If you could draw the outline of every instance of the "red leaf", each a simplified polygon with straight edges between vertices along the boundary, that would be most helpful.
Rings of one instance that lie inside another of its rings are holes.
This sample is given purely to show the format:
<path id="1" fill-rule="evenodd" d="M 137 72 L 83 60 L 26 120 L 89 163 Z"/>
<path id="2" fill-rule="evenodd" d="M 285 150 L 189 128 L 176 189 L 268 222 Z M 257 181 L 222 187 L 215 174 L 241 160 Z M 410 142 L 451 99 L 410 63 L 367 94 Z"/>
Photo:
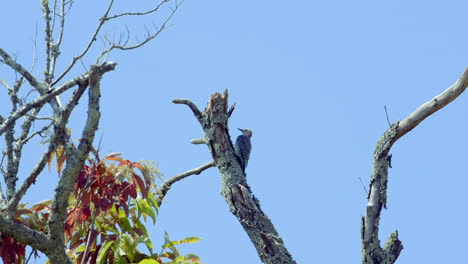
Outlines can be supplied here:
<path id="1" fill-rule="evenodd" d="M 141 177 L 136 174 L 133 174 L 132 179 L 133 179 L 133 183 L 139 187 L 141 192 L 143 196 L 143 198 L 147 198 L 146 197 L 149 191 L 148 189 L 141 178 Z"/>
<path id="2" fill-rule="evenodd" d="M 140 229 L 136 227 L 134 227 L 132 228 L 134 232 L 141 236 L 145 235 L 144 234 L 144 232 Z"/>
<path id="3" fill-rule="evenodd" d="M 122 182 L 123 195 L 127 196 L 131 196 L 134 200 L 137 196 L 136 186 L 127 182 Z M 127 200 L 126 198 L 125 200 Z"/>
<path id="4" fill-rule="evenodd" d="M 108 199 L 102 199 L 97 203 L 98 209 L 99 207 L 102 211 L 107 212 L 112 206 L 112 204 L 110 200 Z"/>
<path id="5" fill-rule="evenodd" d="M 80 201 L 78 201 L 82 203 L 81 204 L 89 205 L 88 204 L 90 203 L 91 199 L 91 193 L 89 192 L 85 192 L 82 197 Z"/>
<path id="6" fill-rule="evenodd" d="M 85 207 L 82 211 L 80 216 L 80 220 L 83 221 L 87 220 L 91 214 L 91 212 L 89 208 L 89 206 Z"/>
<path id="7" fill-rule="evenodd" d="M 15 213 L 16 218 L 17 217 L 22 215 L 25 214 L 30 214 L 33 212 L 27 209 L 19 209 L 21 210 L 17 210 Z"/>
<path id="8" fill-rule="evenodd" d="M 134 199 L 137 197 L 137 193 L 136 188 L 134 184 L 130 184 L 128 188 L 129 195 Z"/>
<path id="9" fill-rule="evenodd" d="M 108 160 L 116 161 L 120 162 L 124 161 L 124 159 L 120 157 L 119 156 L 123 153 L 112 153 L 108 155 L 103 159 L 103 161 Z"/>

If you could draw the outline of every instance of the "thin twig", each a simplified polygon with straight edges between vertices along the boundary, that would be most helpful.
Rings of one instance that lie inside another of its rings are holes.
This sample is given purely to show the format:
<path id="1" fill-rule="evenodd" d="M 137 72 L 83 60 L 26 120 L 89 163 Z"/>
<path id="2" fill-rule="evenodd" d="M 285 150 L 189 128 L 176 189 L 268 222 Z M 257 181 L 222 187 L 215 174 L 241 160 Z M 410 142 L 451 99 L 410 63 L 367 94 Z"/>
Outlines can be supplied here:
<path id="1" fill-rule="evenodd" d="M 235 109 L 235 107 L 236 103 L 233 103 L 230 107 L 227 113 L 228 117 L 231 117 L 232 114 Z"/>
<path id="2" fill-rule="evenodd" d="M 32 86 L 42 95 L 46 94 L 46 93 L 50 92 L 47 85 L 41 82 L 40 82 L 29 73 L 22 65 L 18 63 L 7 53 L 2 49 L 0 47 L 0 57 L 2 57 L 5 64 L 6 64 L 26 79 L 30 84 Z M 50 103 L 54 111 L 54 113 L 59 113 L 60 111 L 60 103 L 57 98 L 53 98 L 49 103 Z"/>
<path id="3" fill-rule="evenodd" d="M 173 184 L 183 179 L 192 175 L 198 175 L 202 172 L 207 169 L 215 166 L 215 162 L 213 160 L 197 168 L 188 171 L 177 175 L 164 182 L 160 190 L 160 194 L 157 200 L 158 206 L 158 208 L 161 204 L 167 193 L 170 189 Z"/>
<path id="4" fill-rule="evenodd" d="M 11 116 L 0 125 L 0 135 L 4 133 L 7 127 L 9 126 L 19 118 L 28 112 L 33 108 L 38 107 L 48 102 L 52 98 L 77 85 L 87 82 L 90 74 L 90 71 L 84 74 L 73 79 L 69 81 L 41 96 L 35 100 L 25 105 L 10 115 Z M 99 66 L 99 72 L 104 73 L 113 70 L 118 63 L 112 62 L 106 62 Z"/>
<path id="5" fill-rule="evenodd" d="M 31 247 L 32 250 L 31 251 L 25 263 L 26 264 L 28 264 L 30 259 L 31 259 L 31 258 L 33 254 L 35 249 Z"/>
<path id="6" fill-rule="evenodd" d="M 31 173 L 27 178 L 22 184 L 20 188 L 14 194 L 9 201 L 6 209 L 7 215 L 11 214 L 15 211 L 17 207 L 19 202 L 25 194 L 31 185 L 35 183 L 38 176 L 42 171 L 47 163 L 51 154 L 55 148 L 55 144 L 51 143 L 48 148 L 43 154 L 40 160 L 35 166 L 31 172 Z"/>
<path id="7" fill-rule="evenodd" d="M 386 106 L 384 104 L 384 106 L 386 117 L 389 127 L 391 127 L 391 123 L 390 123 L 388 114 Z"/>
<path id="8" fill-rule="evenodd" d="M 99 21 L 99 23 L 96 29 L 88 43 L 83 51 L 77 56 L 73 57 L 72 61 L 66 69 L 56 80 L 51 83 L 51 87 L 57 84 L 73 67 L 77 61 L 84 57 L 87 53 L 96 39 L 102 27 L 107 20 L 106 19 L 113 5 L 114 1 L 115 0 L 111 0 L 103 16 Z"/>
<path id="9" fill-rule="evenodd" d="M 88 238 L 85 245 L 85 249 L 81 263 L 82 264 L 90 263 L 88 261 L 88 257 L 91 246 L 94 242 L 96 238 L 96 235 L 92 235 L 95 230 L 95 224 L 96 212 L 96 208 L 94 208 L 92 217 L 91 224 L 88 234 Z"/>
<path id="10" fill-rule="evenodd" d="M 170 14 L 165 20 L 159 28 L 155 27 L 155 31 L 152 33 L 147 29 L 146 28 L 147 34 L 143 41 L 139 41 L 137 44 L 131 45 L 126 45 L 128 41 L 125 41 L 124 44 L 111 44 L 109 48 L 102 52 L 98 57 L 97 62 L 101 61 L 102 57 L 103 57 L 115 49 L 122 50 L 130 50 L 138 48 L 143 46 L 158 36 L 163 30 L 167 28 L 167 24 L 171 19 L 177 10 L 183 2 L 184 1 L 179 1 L 181 2 L 177 2 L 175 7 L 171 9 L 171 13 Z"/>
<path id="11" fill-rule="evenodd" d="M 10 93 L 13 91 L 13 90 L 10 85 L 6 82 L 4 80 L 0 79 L 0 83 L 5 87 L 7 88 L 9 94 Z"/>
<path id="12" fill-rule="evenodd" d="M 33 42 L 34 46 L 33 53 L 33 60 L 31 66 L 31 68 L 29 72 L 33 72 L 35 68 L 37 61 L 37 39 L 38 33 L 37 24 L 36 22 L 35 33 L 35 34 Z M 23 82 L 23 80 L 22 80 L 21 81 L 21 85 Z M 22 78 L 23 79 L 23 76 Z M 19 87 L 18 88 L 19 90 Z"/>
<path id="13" fill-rule="evenodd" d="M 29 73 L 22 65 L 18 63 L 7 53 L 2 49 L 0 47 L 0 57 L 4 58 L 3 59 L 3 62 L 22 76 L 30 83 L 30 85 L 37 89 L 40 93 L 46 92 L 46 88 L 45 85 L 40 82 Z"/>
<path id="14" fill-rule="evenodd" d="M 116 15 L 108 17 L 105 19 L 109 20 L 124 16 L 143 16 L 157 11 L 164 3 L 169 2 L 169 0 L 163 0 L 154 8 L 145 12 L 129 12 L 123 13 Z"/>
<path id="15" fill-rule="evenodd" d="M 50 128 L 53 124 L 54 123 L 50 123 L 49 125 L 42 128 L 42 129 L 35 132 L 31 134 L 27 137 L 21 140 L 18 144 L 24 145 L 25 144 L 35 136 L 38 135 L 43 136 L 42 133 L 43 133 L 50 130 Z"/>
<path id="16" fill-rule="evenodd" d="M 367 189 L 364 184 L 360 176 L 359 178 L 358 178 L 366 194 L 368 193 Z"/>
<path id="17" fill-rule="evenodd" d="M 55 73 L 56 62 L 60 54 L 60 46 L 62 42 L 64 32 L 65 24 L 65 6 L 66 4 L 64 0 L 61 0 L 61 4 L 60 25 L 59 34 L 57 42 L 51 44 L 51 60 L 49 74 L 51 78 L 51 81 L 54 77 Z M 55 15 L 54 16 L 54 26 L 55 24 Z M 57 3 L 57 0 L 55 0 L 55 4 L 54 5 Z M 55 5 L 54 8 L 54 15 L 55 13 Z"/>
<path id="18" fill-rule="evenodd" d="M 57 0 L 54 0 L 54 5 L 52 13 L 53 15 L 52 21 L 52 25 L 51 27 L 53 31 L 55 28 L 56 16 Z"/>
<path id="19" fill-rule="evenodd" d="M 60 26 L 60 31 L 57 42 L 56 43 L 57 47 L 59 47 L 61 45 L 63 37 L 65 22 L 65 15 L 66 17 L 65 11 L 65 7 L 66 5 L 65 0 L 62 0 L 61 6 L 61 10 L 60 19 L 61 17 Z M 73 3 L 70 3 L 70 7 L 72 4 Z"/>

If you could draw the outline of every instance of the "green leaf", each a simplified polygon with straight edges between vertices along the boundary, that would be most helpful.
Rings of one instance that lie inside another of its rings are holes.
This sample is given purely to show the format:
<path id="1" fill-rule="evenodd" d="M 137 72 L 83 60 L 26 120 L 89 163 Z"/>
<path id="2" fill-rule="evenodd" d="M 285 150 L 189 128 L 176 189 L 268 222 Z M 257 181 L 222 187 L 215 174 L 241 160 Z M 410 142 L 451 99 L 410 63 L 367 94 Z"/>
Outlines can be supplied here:
<path id="1" fill-rule="evenodd" d="M 113 245 L 115 241 L 111 240 L 106 242 L 105 243 L 100 249 L 98 253 L 98 256 L 96 262 L 98 264 L 105 264 L 107 257 L 106 259 L 107 252 L 112 245 Z"/>
<path id="2" fill-rule="evenodd" d="M 197 242 L 201 240 L 199 237 L 191 236 L 192 237 L 188 237 L 182 240 L 180 240 L 180 243 L 193 243 Z"/>
<path id="3" fill-rule="evenodd" d="M 170 241 L 167 243 L 163 245 L 163 249 L 172 248 L 176 245 L 180 244 L 180 241 L 176 241 L 178 240 L 174 241 Z"/>
<path id="4" fill-rule="evenodd" d="M 155 210 L 156 212 L 157 213 L 159 209 L 158 203 L 157 203 L 156 199 L 152 193 L 150 192 L 147 197 L 146 199 L 151 205 Z"/>
<path id="5" fill-rule="evenodd" d="M 160 264 L 159 262 L 153 259 L 146 259 L 141 261 L 137 264 Z"/>
<path id="6" fill-rule="evenodd" d="M 185 259 L 186 261 L 185 257 L 181 256 L 180 256 L 176 258 L 170 263 L 175 263 L 173 264 L 180 263 L 186 263 Z"/>
<path id="7" fill-rule="evenodd" d="M 103 229 L 111 232 L 118 235 L 120 234 L 120 232 L 112 226 L 108 225 L 103 225 L 103 227 L 102 225 Z"/>
<path id="8" fill-rule="evenodd" d="M 142 199 L 140 202 L 141 202 L 141 208 L 145 214 L 149 215 L 152 219 L 154 225 L 156 222 L 156 216 L 155 212 L 151 207 L 147 201 Z"/>
<path id="9" fill-rule="evenodd" d="M 122 231 L 127 232 L 131 232 L 132 228 L 130 222 L 127 217 L 124 211 L 125 210 L 118 209 L 119 224 L 122 230 Z"/>
<path id="10" fill-rule="evenodd" d="M 133 239 L 129 234 L 122 234 L 121 237 L 122 240 L 124 245 L 124 250 L 127 256 L 130 260 L 131 261 L 133 261 L 135 254 L 135 249 L 137 245 Z"/>
<path id="11" fill-rule="evenodd" d="M 83 252 L 85 250 L 86 246 L 87 245 L 82 244 L 84 245 L 79 246 L 75 251 L 75 253 Z"/>
<path id="12" fill-rule="evenodd" d="M 141 217 L 143 210 L 141 203 L 141 198 L 136 198 L 135 200 L 137 211 L 137 218 L 141 218 Z M 146 215 L 144 219 L 146 222 Z"/>
<path id="13" fill-rule="evenodd" d="M 139 236 L 134 242 L 136 247 L 139 243 L 144 243 L 147 247 L 151 255 L 153 252 L 153 245 L 149 236 Z"/>
<path id="14" fill-rule="evenodd" d="M 148 236 L 148 231 L 145 225 L 142 223 L 137 219 L 135 220 L 133 220 L 135 226 L 139 229 L 147 236 Z"/>
<path id="15" fill-rule="evenodd" d="M 201 239 L 197 237 L 191 236 L 193 237 L 188 237 L 182 240 L 168 241 L 163 245 L 163 249 L 170 248 L 176 245 L 183 243 L 194 243 L 200 241 Z"/>
<path id="16" fill-rule="evenodd" d="M 194 254 L 187 254 L 186 256 L 185 254 L 185 259 L 193 261 L 200 261 L 200 257 Z"/>
<path id="17" fill-rule="evenodd" d="M 97 231 L 101 232 L 103 230 L 102 227 L 101 221 L 97 221 L 97 220 L 93 223 L 95 223 L 96 229 Z"/>
<path id="18" fill-rule="evenodd" d="M 128 262 L 126 258 L 128 257 L 131 260 L 133 260 L 134 254 L 129 249 L 129 245 L 131 245 L 133 241 L 130 235 L 128 234 L 121 234 L 114 247 L 114 259 L 116 264 L 127 264 Z"/>

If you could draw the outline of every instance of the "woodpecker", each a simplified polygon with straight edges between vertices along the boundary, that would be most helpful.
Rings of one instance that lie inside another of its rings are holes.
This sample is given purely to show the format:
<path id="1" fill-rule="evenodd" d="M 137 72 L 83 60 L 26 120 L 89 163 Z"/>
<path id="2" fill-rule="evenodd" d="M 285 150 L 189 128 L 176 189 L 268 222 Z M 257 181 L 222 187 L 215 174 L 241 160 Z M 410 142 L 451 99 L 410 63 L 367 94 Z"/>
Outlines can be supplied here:
<path id="1" fill-rule="evenodd" d="M 253 134 L 251 130 L 247 129 L 242 129 L 238 128 L 242 133 L 242 135 L 239 135 L 236 140 L 235 147 L 235 153 L 236 155 L 239 159 L 240 164 L 243 171 L 245 174 L 245 169 L 247 166 L 250 155 L 251 149 L 251 143 L 250 138 L 251 138 Z"/>

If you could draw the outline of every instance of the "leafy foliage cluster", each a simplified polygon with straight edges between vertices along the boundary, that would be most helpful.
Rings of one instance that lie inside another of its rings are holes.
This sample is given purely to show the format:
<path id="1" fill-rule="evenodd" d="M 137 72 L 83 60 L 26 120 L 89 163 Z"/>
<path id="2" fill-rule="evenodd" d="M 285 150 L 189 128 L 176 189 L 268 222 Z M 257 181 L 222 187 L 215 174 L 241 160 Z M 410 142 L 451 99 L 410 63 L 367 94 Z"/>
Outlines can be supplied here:
<path id="1" fill-rule="evenodd" d="M 165 241 L 160 252 L 156 253 L 147 228 L 145 224 L 149 217 L 155 225 L 159 207 L 157 199 L 159 192 L 154 181 L 159 176 L 159 172 L 151 162 L 135 162 L 123 159 L 119 153 L 110 154 L 100 160 L 97 151 L 92 150 L 93 157 L 89 157 L 74 185 L 70 200 L 67 219 L 65 225 L 65 237 L 69 257 L 76 263 L 99 264 L 128 264 L 132 263 L 145 264 L 163 264 L 167 263 L 184 264 L 201 264 L 200 258 L 193 254 L 182 255 L 175 246 L 182 243 L 193 243 L 199 241 L 199 237 L 188 237 L 184 239 L 172 241 L 166 232 Z M 27 204 L 21 204 L 15 215 L 15 221 L 37 230 L 47 233 L 47 224 L 50 214 L 52 201 L 47 200 L 26 208 Z M 0 256 L 5 263 L 20 264 L 26 261 L 26 246 L 13 239 L 1 234 Z M 54 156 L 57 164 L 56 168 L 59 174 L 66 160 L 63 147 L 59 147 Z M 38 252 L 33 249 L 32 254 L 38 257 Z M 53 159 L 52 157 L 49 161 L 49 169 Z"/>

